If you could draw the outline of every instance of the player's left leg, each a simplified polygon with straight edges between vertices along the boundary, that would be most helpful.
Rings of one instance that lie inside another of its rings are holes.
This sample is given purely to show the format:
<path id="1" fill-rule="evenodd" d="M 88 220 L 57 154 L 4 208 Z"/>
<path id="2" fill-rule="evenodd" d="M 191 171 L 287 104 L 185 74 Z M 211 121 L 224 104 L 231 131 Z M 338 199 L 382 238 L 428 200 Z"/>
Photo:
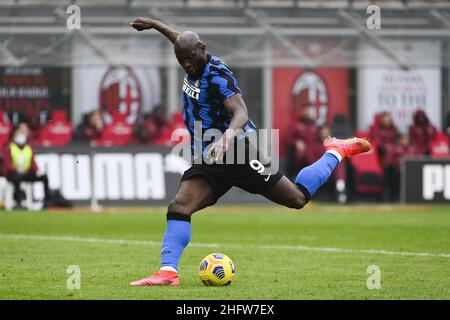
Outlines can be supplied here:
<path id="1" fill-rule="evenodd" d="M 161 250 L 161 269 L 150 277 L 129 283 L 133 286 L 147 286 L 164 285 L 175 286 L 179 285 L 178 272 L 178 266 L 182 253 L 189 243 L 191 238 L 191 215 L 194 213 L 214 204 L 221 195 L 229 189 L 229 187 L 220 190 L 214 187 L 211 181 L 209 181 L 206 169 L 202 170 L 192 166 L 185 174 L 177 192 L 174 198 L 168 206 L 166 231 L 163 238 Z"/>

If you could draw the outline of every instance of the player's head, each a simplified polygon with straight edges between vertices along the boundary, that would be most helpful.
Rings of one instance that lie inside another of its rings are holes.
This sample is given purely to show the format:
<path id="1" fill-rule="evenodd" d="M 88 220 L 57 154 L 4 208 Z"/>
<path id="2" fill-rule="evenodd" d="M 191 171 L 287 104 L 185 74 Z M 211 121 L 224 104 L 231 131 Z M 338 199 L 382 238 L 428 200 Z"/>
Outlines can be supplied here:
<path id="1" fill-rule="evenodd" d="M 174 44 L 174 48 L 177 59 L 180 64 L 189 76 L 190 78 L 194 79 L 198 79 L 202 74 L 207 61 L 207 56 L 206 45 L 202 42 L 197 34 L 191 31 L 185 31 L 179 35 Z"/>

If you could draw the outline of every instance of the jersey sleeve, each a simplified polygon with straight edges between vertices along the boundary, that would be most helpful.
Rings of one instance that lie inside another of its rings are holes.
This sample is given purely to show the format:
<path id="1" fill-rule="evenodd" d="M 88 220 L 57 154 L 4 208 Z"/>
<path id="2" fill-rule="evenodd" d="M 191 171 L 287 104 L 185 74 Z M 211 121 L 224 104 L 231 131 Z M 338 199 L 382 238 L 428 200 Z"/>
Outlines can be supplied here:
<path id="1" fill-rule="evenodd" d="M 211 79 L 211 83 L 215 85 L 216 89 L 216 93 L 221 101 L 223 101 L 233 96 L 238 93 L 241 93 L 237 79 L 230 69 L 225 65 L 223 64 L 218 67 L 214 68 L 213 75 Z"/>

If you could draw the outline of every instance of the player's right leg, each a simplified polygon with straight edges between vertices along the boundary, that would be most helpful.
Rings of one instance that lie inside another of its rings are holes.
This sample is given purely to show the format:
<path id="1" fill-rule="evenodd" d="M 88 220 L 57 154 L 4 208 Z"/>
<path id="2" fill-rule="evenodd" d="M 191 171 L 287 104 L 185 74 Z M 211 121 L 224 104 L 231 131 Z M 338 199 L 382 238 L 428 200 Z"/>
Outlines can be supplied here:
<path id="1" fill-rule="evenodd" d="M 175 197 L 168 206 L 166 231 L 165 232 L 162 243 L 161 255 L 162 259 L 160 271 L 157 272 L 150 277 L 130 283 L 133 286 L 147 286 L 164 285 L 175 286 L 179 284 L 177 273 L 179 260 L 183 251 L 190 241 L 191 235 L 191 215 L 195 212 L 200 210 L 215 203 L 217 199 L 217 194 L 211 183 L 198 175 L 187 180 L 182 181 Z"/>
<path id="2" fill-rule="evenodd" d="M 372 148 L 369 142 L 360 138 L 341 139 L 329 138 L 324 141 L 324 146 L 326 151 L 321 158 L 311 165 L 304 168 L 297 174 L 294 184 L 285 177 L 279 180 L 275 186 L 264 196 L 270 200 L 279 204 L 292 208 L 300 209 L 304 206 L 321 186 L 327 181 L 342 159 L 346 157 L 369 151 Z"/>

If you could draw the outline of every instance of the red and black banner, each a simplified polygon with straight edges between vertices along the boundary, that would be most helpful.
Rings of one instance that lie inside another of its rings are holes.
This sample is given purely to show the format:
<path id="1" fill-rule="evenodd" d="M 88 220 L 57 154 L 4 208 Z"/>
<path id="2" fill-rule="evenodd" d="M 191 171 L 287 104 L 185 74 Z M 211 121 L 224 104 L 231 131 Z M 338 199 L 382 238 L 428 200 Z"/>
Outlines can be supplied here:
<path id="1" fill-rule="evenodd" d="M 64 109 L 70 117 L 70 68 L 50 68 L 34 66 L 27 66 L 25 67 L 6 67 L 0 68 L 0 111 L 6 112 L 13 120 L 12 114 L 19 114 L 29 120 L 34 119 L 38 119 L 42 111 L 46 112 L 50 112 L 55 109 Z"/>

